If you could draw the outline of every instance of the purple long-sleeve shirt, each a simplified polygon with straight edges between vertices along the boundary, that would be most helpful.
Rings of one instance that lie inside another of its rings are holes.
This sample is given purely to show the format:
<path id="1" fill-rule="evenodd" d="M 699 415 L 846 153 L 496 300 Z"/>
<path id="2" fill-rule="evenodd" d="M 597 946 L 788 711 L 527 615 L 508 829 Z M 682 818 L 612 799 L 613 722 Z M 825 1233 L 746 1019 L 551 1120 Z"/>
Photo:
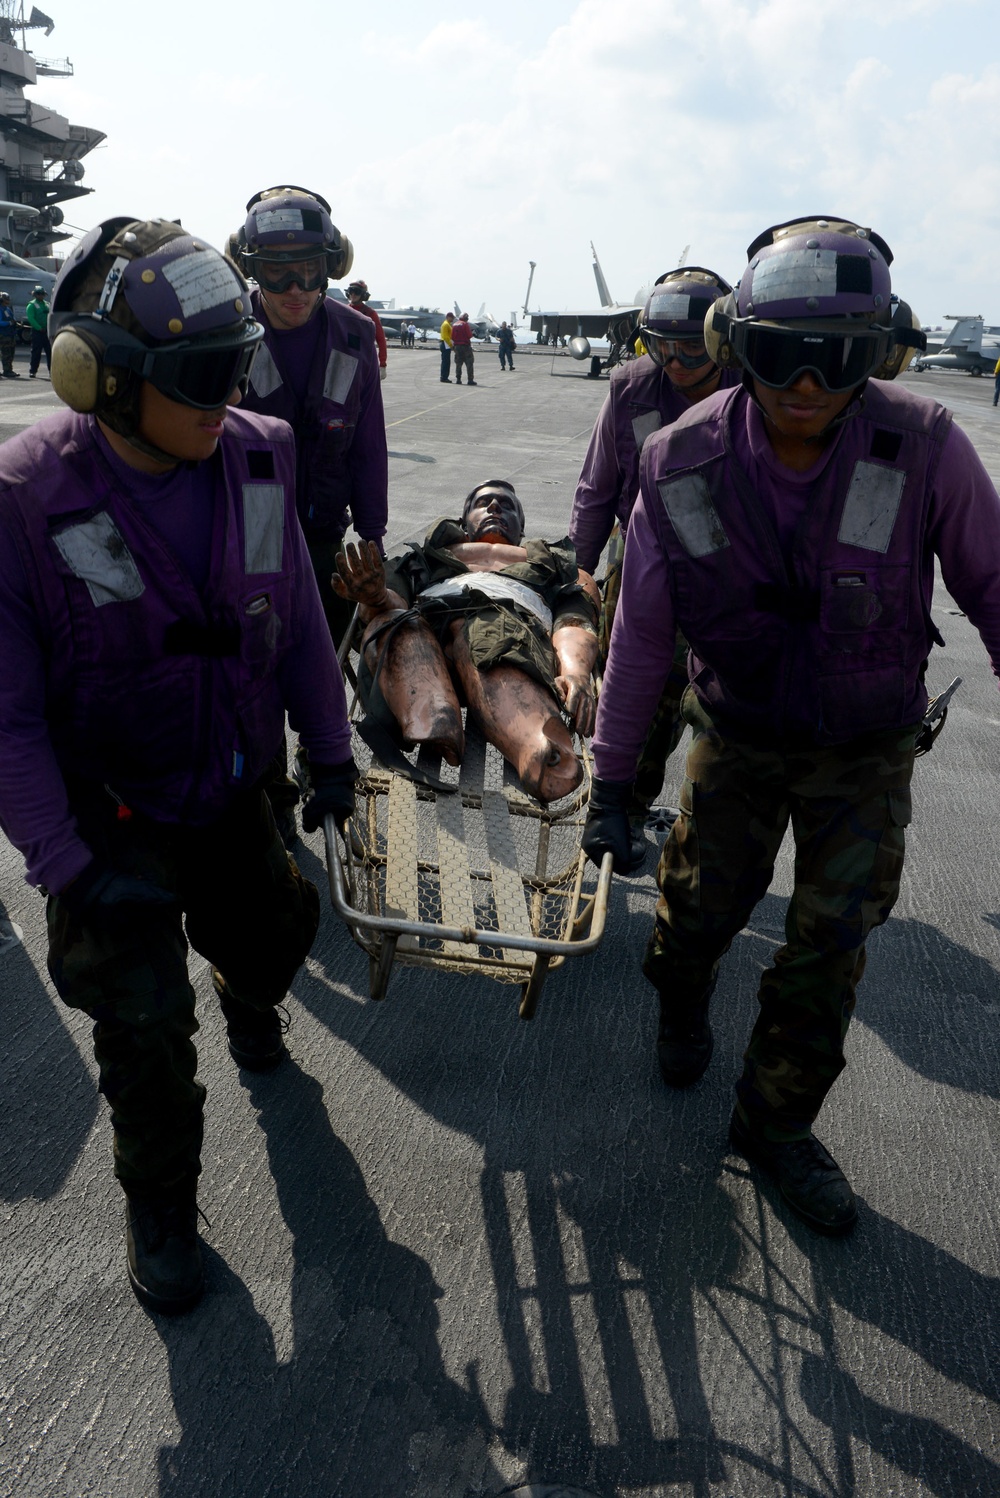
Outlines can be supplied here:
<path id="1" fill-rule="evenodd" d="M 28 882 L 60 890 L 88 864 L 92 853 L 78 835 L 63 776 L 52 745 L 47 722 L 47 666 L 43 621 L 39 618 L 18 551 L 4 517 L 0 519 L 0 737 L 0 825 L 25 857 Z M 351 742 L 342 677 L 337 664 L 300 528 L 285 536 L 297 574 L 303 580 L 297 601 L 301 631 L 300 643 L 279 663 L 278 680 L 290 722 L 317 763 L 340 764 L 351 758 Z M 149 476 L 131 468 L 114 455 L 91 417 L 92 437 L 130 498 L 175 554 L 191 578 L 204 580 L 208 573 L 211 542 L 211 514 L 220 473 L 217 463 L 183 466 L 164 476 Z"/>
<path id="2" fill-rule="evenodd" d="M 661 504 L 654 480 L 664 472 L 655 441 L 644 454 L 640 497 L 631 513 L 621 589 L 592 746 L 597 775 L 609 781 L 630 782 L 672 661 L 676 629 L 668 564 L 648 508 Z M 1000 497 L 967 435 L 953 423 L 947 435 L 934 483 L 925 545 L 938 557 L 945 587 L 978 629 L 996 675 L 1000 676 Z M 846 439 L 848 423 L 808 473 L 793 472 L 778 461 L 767 438 L 761 412 L 743 391 L 713 395 L 712 403 L 735 400 L 732 428 L 736 458 L 771 517 L 786 556 L 790 550 L 798 522 L 838 443 Z"/>

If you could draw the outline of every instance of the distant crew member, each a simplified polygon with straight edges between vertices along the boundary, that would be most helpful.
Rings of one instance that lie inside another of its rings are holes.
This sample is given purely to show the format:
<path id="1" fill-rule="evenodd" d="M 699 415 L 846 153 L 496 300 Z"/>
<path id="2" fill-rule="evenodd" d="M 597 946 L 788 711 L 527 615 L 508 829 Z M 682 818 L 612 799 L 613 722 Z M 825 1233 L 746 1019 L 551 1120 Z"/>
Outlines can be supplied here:
<path id="1" fill-rule="evenodd" d="M 502 373 L 509 364 L 510 371 L 514 372 L 513 358 L 516 342 L 514 330 L 504 321 L 497 333 L 498 345 L 498 354 Z"/>
<path id="2" fill-rule="evenodd" d="M 466 369 L 468 386 L 477 384 L 473 377 L 474 357 L 472 346 L 473 331 L 469 322 L 469 313 L 463 312 L 452 326 L 452 341 L 455 353 L 455 383 L 460 386 L 462 369 Z"/>
<path id="3" fill-rule="evenodd" d="M 994 368 L 995 385 L 993 401 L 994 408 L 1000 399 L 1000 360 L 999 358 Z"/>
<path id="4" fill-rule="evenodd" d="M 13 369 L 13 364 L 17 340 L 17 322 L 9 294 L 5 292 L 0 292 L 0 360 L 3 378 L 20 378 L 19 374 Z"/>
<path id="5" fill-rule="evenodd" d="M 704 339 L 704 316 L 715 299 L 732 289 L 716 272 L 685 266 L 659 277 L 644 308 L 639 331 L 646 353 L 612 371 L 609 392 L 597 420 L 576 489 L 569 530 L 582 567 L 594 574 L 605 545 L 611 540 L 605 579 L 601 624 L 602 655 L 606 658 L 621 585 L 621 565 L 629 518 L 638 493 L 640 452 L 647 438 L 720 389 L 739 382 L 733 371 L 721 372 L 707 352 Z M 630 815 L 632 830 L 631 868 L 638 869 L 646 854 L 645 824 L 649 810 L 663 784 L 666 763 L 684 731 L 679 699 L 687 683 L 686 642 L 678 636 L 675 661 L 640 757 Z"/>
<path id="6" fill-rule="evenodd" d="M 621 868 L 629 858 L 628 809 L 636 763 L 682 629 L 692 651 L 682 713 L 693 730 L 680 809 L 657 869 L 660 898 L 643 968 L 659 997 L 658 1056 L 664 1081 L 678 1088 L 694 1083 L 710 1063 L 713 1045 L 709 1008 L 721 960 L 767 890 L 786 831 L 794 839 L 794 884 L 780 944 L 759 981 L 759 1014 L 747 1046 L 730 1127 L 731 1146 L 774 1180 L 789 1208 L 819 1233 L 845 1232 L 858 1214 L 845 1174 L 811 1129 L 845 1062 L 844 1045 L 870 932 L 888 919 L 899 892 L 916 740 L 927 705 L 925 671 L 938 634 L 931 608 L 937 558 L 944 586 L 976 627 L 1000 676 L 1000 499 L 968 437 L 938 403 L 873 377 L 901 339 L 922 335 L 892 322 L 890 250 L 872 230 L 831 217 L 796 220 L 767 230 L 752 243 L 738 291 L 719 300 L 705 321 L 707 346 L 715 361 L 742 371 L 742 386 L 716 394 L 646 441 L 641 463 L 641 490 L 629 523 L 622 588 L 593 741 L 596 770 L 582 845 L 597 862 L 610 849 Z"/>
<path id="7" fill-rule="evenodd" d="M 360 279 L 351 282 L 346 291 L 347 299 L 351 307 L 369 317 L 374 325 L 380 369 L 380 379 L 385 379 L 387 362 L 387 344 L 382 324 L 377 311 L 367 305 L 370 295 L 366 282 Z"/>
<path id="8" fill-rule="evenodd" d="M 44 352 L 47 369 L 51 370 L 51 351 L 48 330 L 49 305 L 47 301 L 44 286 L 36 285 L 34 289 L 32 299 L 28 302 L 25 317 L 31 329 L 31 344 L 29 366 L 29 378 L 35 378 Z"/>
<path id="9" fill-rule="evenodd" d="M 453 326 L 451 313 L 446 312 L 440 328 L 440 346 L 441 358 L 440 379 L 442 383 L 451 383 L 450 374 L 453 343 Z"/>

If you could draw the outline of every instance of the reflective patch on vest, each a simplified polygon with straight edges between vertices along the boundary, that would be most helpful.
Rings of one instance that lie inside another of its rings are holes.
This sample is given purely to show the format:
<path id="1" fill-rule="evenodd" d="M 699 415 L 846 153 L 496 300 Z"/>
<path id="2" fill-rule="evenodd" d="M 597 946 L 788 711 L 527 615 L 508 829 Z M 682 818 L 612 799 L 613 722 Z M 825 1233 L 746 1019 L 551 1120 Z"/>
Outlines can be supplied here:
<path id="1" fill-rule="evenodd" d="M 265 344 L 261 343 L 258 347 L 250 375 L 250 384 L 255 393 L 262 399 L 267 397 L 282 385 L 282 379 L 272 356 Z"/>
<path id="2" fill-rule="evenodd" d="M 108 603 L 132 601 L 143 594 L 144 585 L 135 562 L 115 522 L 107 512 L 102 512 L 85 521 L 53 534 L 53 541 L 72 574 L 84 582 L 95 606 L 100 607 Z"/>
<path id="3" fill-rule="evenodd" d="M 690 556 L 697 558 L 725 549 L 730 543 L 714 506 L 707 482 L 702 474 L 689 473 L 672 480 L 663 480 L 658 483 L 658 490 L 669 519 L 680 541 Z"/>
<path id="4" fill-rule="evenodd" d="M 353 356 L 342 351 L 332 350 L 327 365 L 324 383 L 324 395 L 334 403 L 341 404 L 345 403 L 357 372 L 358 360 Z"/>
<path id="5" fill-rule="evenodd" d="M 282 566 L 284 521 L 284 486 L 280 484 L 260 484 L 246 483 L 242 487 L 244 524 L 244 562 L 247 575 L 279 572 Z"/>
<path id="6" fill-rule="evenodd" d="M 761 260 L 753 272 L 750 301 L 764 303 L 814 296 L 827 297 L 835 295 L 837 290 L 837 251 L 817 249 L 809 250 L 784 251 Z"/>
<path id="7" fill-rule="evenodd" d="M 838 536 L 840 542 L 885 554 L 888 550 L 906 478 L 905 471 L 861 460 L 857 460 L 844 505 Z"/>
<path id="8" fill-rule="evenodd" d="M 641 413 L 632 419 L 632 428 L 637 448 L 640 453 L 646 440 L 663 425 L 662 417 L 659 412 L 654 410 Z"/>

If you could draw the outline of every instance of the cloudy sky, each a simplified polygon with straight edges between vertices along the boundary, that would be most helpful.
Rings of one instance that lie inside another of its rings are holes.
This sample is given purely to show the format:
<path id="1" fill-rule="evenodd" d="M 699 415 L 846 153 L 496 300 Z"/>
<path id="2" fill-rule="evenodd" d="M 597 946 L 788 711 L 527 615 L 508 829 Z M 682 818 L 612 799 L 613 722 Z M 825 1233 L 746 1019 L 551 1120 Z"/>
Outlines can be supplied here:
<path id="1" fill-rule="evenodd" d="M 895 250 L 894 284 L 928 324 L 948 313 L 980 313 L 1000 324 L 1000 7 L 992 0 L 518 0 L 486 5 L 480 0 L 371 0 L 348 7 L 311 0 L 245 0 L 239 5 L 138 0 L 109 8 L 42 0 L 57 27 L 29 43 L 38 57 L 70 56 L 74 79 L 41 81 L 30 96 L 109 137 L 85 162 L 93 196 L 66 206 L 68 220 L 82 227 L 116 213 L 172 216 L 221 245 L 253 191 L 280 181 L 313 186 L 331 201 L 334 220 L 356 245 L 355 267 L 378 297 L 489 310 L 500 319 L 524 302 L 529 260 L 537 261 L 531 307 L 590 307 L 596 303 L 589 244 L 595 242 L 613 295 L 623 301 L 682 255 L 737 279 L 750 238 L 770 224 L 809 212 L 837 213 L 876 228 Z"/>

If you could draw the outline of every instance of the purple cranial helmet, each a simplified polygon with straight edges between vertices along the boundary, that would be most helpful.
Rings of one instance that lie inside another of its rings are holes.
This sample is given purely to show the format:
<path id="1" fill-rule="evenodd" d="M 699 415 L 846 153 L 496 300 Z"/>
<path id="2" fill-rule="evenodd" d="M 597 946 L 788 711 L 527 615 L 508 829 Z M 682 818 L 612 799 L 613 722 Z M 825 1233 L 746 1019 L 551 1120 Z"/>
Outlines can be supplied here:
<path id="1" fill-rule="evenodd" d="M 808 369 L 829 392 L 843 392 L 861 386 L 887 358 L 897 338 L 891 323 L 891 252 L 884 240 L 868 229 L 838 218 L 807 217 L 768 229 L 748 247 L 748 266 L 733 294 L 717 303 L 705 320 L 705 338 L 710 352 L 720 365 L 741 367 L 748 376 L 771 388 L 787 388 Z"/>
<path id="2" fill-rule="evenodd" d="M 774 227 L 758 237 L 748 248 L 748 266 L 736 290 L 738 315 L 767 320 L 825 317 L 863 317 L 872 322 L 891 297 L 890 267 L 893 256 L 886 242 L 870 230 L 839 219 L 809 218 Z"/>
<path id="3" fill-rule="evenodd" d="M 717 299 L 732 292 L 729 283 L 712 271 L 696 266 L 685 266 L 666 273 L 658 279 L 646 301 L 638 331 L 653 361 L 663 369 L 670 359 L 676 359 L 685 369 L 696 369 L 706 364 L 709 358 L 704 345 L 704 324 L 707 313 Z"/>
<path id="4" fill-rule="evenodd" d="M 207 411 L 221 408 L 236 387 L 244 390 L 263 327 L 252 318 L 249 290 L 240 272 L 215 249 L 171 220 L 138 221 L 120 218 L 105 221 L 87 234 L 65 263 L 54 286 L 48 327 L 52 343 L 52 382 L 57 394 L 76 411 L 93 412 L 141 450 L 165 456 L 138 441 L 139 397 L 144 380 L 173 401 Z"/>
<path id="5" fill-rule="evenodd" d="M 298 187 L 282 186 L 265 189 L 248 202 L 244 224 L 230 242 L 245 273 L 267 289 L 277 292 L 287 290 L 292 281 L 288 266 L 318 262 L 307 274 L 314 283 L 302 288 L 307 290 L 324 289 L 329 279 L 340 279 L 349 272 L 354 257 L 351 243 L 332 222 L 329 205 L 320 195 Z"/>

